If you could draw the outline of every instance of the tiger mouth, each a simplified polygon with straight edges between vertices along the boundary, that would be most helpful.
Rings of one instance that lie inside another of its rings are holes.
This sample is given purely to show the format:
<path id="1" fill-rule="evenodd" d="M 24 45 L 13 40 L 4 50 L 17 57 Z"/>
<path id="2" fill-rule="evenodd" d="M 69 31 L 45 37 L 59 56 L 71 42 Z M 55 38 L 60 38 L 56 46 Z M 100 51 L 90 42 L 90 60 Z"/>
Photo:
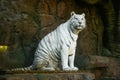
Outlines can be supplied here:
<path id="1" fill-rule="evenodd" d="M 75 29 L 80 30 L 84 29 L 83 28 L 82 26 L 76 26 Z"/>

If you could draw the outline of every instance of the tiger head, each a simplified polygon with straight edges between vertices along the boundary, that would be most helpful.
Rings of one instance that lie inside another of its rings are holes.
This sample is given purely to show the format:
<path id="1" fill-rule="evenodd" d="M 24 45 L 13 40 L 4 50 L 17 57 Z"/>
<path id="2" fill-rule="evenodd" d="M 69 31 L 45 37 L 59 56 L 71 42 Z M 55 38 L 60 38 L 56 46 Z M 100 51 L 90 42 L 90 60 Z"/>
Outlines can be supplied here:
<path id="1" fill-rule="evenodd" d="M 71 12 L 71 16 L 70 21 L 71 28 L 79 31 L 83 30 L 86 26 L 86 22 L 85 15 L 83 12 L 80 16 L 80 14 L 76 14 L 75 12 Z"/>

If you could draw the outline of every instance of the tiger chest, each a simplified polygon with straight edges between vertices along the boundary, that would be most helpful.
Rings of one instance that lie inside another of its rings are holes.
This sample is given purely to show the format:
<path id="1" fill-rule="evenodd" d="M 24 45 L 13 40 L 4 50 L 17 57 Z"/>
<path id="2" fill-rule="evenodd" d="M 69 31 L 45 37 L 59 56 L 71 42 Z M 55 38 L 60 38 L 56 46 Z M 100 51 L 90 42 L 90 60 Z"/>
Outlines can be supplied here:
<path id="1" fill-rule="evenodd" d="M 68 48 L 68 55 L 73 55 L 75 53 L 76 47 L 76 42 L 74 42 L 71 44 L 70 45 Z"/>

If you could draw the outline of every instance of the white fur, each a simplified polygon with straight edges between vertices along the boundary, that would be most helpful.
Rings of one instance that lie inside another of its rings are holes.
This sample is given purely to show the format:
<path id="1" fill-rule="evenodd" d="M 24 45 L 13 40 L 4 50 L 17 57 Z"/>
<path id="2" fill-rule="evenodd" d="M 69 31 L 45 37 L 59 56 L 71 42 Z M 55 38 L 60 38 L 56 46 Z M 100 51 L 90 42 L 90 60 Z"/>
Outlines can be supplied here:
<path id="1" fill-rule="evenodd" d="M 45 70 L 57 70 L 61 69 L 65 71 L 71 70 L 72 71 L 77 71 L 78 69 L 78 68 L 74 66 L 74 60 L 75 56 L 76 44 L 78 36 L 78 33 L 84 29 L 86 24 L 85 18 L 85 14 L 84 13 L 80 15 L 81 14 L 75 14 L 75 12 L 71 12 L 71 18 L 69 20 L 57 27 L 57 29 L 56 29 L 44 37 L 40 42 L 36 51 L 33 64 L 33 68 Z"/>

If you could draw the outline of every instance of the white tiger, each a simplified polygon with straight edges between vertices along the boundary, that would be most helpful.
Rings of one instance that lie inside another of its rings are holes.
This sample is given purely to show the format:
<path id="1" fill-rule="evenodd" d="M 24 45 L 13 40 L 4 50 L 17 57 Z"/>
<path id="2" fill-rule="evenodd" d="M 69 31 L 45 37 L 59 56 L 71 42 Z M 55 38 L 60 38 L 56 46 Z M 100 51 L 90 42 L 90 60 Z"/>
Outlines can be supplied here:
<path id="1" fill-rule="evenodd" d="M 37 69 L 44 70 L 60 70 L 62 69 L 64 71 L 77 71 L 78 69 L 78 68 L 74 66 L 74 60 L 75 56 L 76 44 L 78 36 L 78 33 L 83 30 L 86 26 L 86 22 L 85 15 L 83 12 L 80 16 L 80 14 L 76 14 L 75 12 L 71 12 L 71 16 L 69 20 L 64 23 L 63 23 L 56 28 L 58 29 L 56 29 L 47 35 L 41 40 L 35 53 L 33 64 L 31 66 L 24 68 L 19 68 L 15 70 L 30 70 L 35 69 L 39 70 Z"/>

